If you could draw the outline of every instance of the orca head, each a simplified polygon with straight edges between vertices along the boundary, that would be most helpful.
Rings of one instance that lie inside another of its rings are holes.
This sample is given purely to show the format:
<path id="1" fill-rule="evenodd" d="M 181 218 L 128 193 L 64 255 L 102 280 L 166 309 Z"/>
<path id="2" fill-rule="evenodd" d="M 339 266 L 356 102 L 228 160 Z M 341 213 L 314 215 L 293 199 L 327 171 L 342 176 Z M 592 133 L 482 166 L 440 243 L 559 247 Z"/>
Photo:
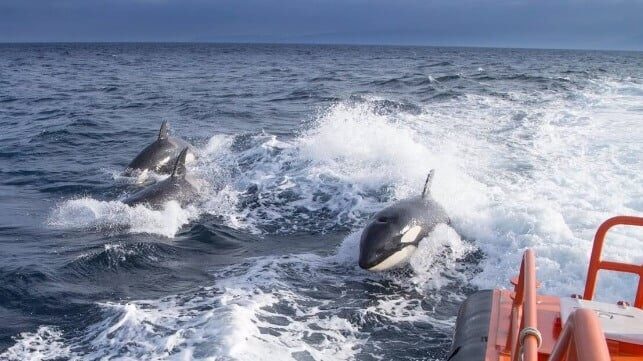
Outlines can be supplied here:
<path id="1" fill-rule="evenodd" d="M 383 271 L 403 265 L 414 252 L 417 248 L 417 244 L 422 237 L 423 231 L 422 227 L 412 222 L 400 222 L 400 219 L 394 215 L 378 214 L 364 230 L 361 236 L 360 242 L 359 265 L 362 268 L 371 271 Z"/>
<path id="2" fill-rule="evenodd" d="M 428 174 L 420 197 L 401 201 L 377 213 L 372 221 L 363 230 L 360 241 L 359 266 L 364 269 L 371 271 L 381 271 L 397 267 L 405 263 L 415 251 L 419 242 L 428 232 L 431 225 L 424 221 L 418 221 L 417 212 L 424 213 L 427 206 L 431 201 L 431 186 L 435 170 L 430 170 Z"/>

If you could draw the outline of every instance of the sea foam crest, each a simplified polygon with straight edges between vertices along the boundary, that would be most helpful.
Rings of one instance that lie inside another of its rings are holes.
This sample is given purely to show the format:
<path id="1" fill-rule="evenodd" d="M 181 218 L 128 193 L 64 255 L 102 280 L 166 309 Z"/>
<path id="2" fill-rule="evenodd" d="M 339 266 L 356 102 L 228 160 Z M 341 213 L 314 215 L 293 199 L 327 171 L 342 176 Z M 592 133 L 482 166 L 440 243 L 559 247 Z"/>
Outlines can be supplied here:
<path id="1" fill-rule="evenodd" d="M 41 326 L 34 332 L 23 332 L 16 338 L 16 343 L 0 354 L 0 359 L 7 360 L 16 361 L 28 359 L 35 360 L 73 359 L 78 358 L 71 350 L 70 346 L 65 344 L 62 333 L 58 328 L 47 326 Z"/>
<path id="2" fill-rule="evenodd" d="M 119 201 L 101 201 L 87 197 L 66 201 L 58 205 L 52 212 L 47 222 L 52 227 L 68 229 L 73 228 L 87 228 L 105 231 L 117 231 L 124 230 L 135 233 L 149 233 L 158 234 L 168 237 L 173 237 L 180 228 L 198 215 L 198 211 L 192 207 L 183 208 L 175 201 L 167 202 L 161 210 L 153 210 L 142 205 L 130 207 Z"/>

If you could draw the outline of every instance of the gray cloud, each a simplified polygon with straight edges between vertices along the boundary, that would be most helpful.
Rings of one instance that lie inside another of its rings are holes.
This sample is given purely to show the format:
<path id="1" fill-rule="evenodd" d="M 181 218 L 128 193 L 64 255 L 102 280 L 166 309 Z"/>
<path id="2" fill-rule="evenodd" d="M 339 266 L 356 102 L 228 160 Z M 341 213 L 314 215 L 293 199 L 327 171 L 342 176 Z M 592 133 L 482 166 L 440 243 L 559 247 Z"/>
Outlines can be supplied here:
<path id="1" fill-rule="evenodd" d="M 0 3 L 0 42 L 42 41 L 224 41 L 403 44 L 436 45 L 624 49 L 643 50 L 643 1 L 519 0 L 484 1 L 480 0 L 402 0 L 398 1 L 366 0 L 248 0 L 244 1 L 166 0 L 63 0 L 55 1 L 35 0 L 29 1 L 5 0 Z"/>

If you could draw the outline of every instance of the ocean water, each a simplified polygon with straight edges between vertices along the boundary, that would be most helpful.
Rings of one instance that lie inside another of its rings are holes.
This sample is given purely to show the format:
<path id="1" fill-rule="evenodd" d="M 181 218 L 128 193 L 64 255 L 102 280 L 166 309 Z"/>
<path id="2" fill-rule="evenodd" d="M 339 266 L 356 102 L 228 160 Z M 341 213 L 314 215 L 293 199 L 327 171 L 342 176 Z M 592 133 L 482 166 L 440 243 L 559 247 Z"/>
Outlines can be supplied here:
<path id="1" fill-rule="evenodd" d="M 540 292 L 564 295 L 582 292 L 593 233 L 602 220 L 617 214 L 643 215 L 643 53 L 546 50 L 221 44 L 0 44 L 0 360 L 44 359 L 389 360 L 445 360 L 458 306 L 467 295 L 481 288 L 508 287 L 526 247 L 536 249 Z M 428 169 L 437 169 L 432 193 L 451 215 L 452 226 L 440 226 L 424 240 L 406 268 L 376 275 L 359 269 L 356 262 L 360 230 L 372 213 L 397 200 L 419 193 Z M 171 201 L 161 210 L 125 206 L 119 200 L 142 185 L 120 174 L 126 164 L 154 138 L 162 120 L 169 120 L 173 134 L 191 141 L 200 156 L 188 169 L 203 185 L 199 201 L 184 208 Z M 610 234 L 606 255 L 613 259 L 642 263 L 641 231 L 619 228 Z M 633 298 L 635 279 L 607 273 L 599 282 L 599 297 L 611 301 Z"/>

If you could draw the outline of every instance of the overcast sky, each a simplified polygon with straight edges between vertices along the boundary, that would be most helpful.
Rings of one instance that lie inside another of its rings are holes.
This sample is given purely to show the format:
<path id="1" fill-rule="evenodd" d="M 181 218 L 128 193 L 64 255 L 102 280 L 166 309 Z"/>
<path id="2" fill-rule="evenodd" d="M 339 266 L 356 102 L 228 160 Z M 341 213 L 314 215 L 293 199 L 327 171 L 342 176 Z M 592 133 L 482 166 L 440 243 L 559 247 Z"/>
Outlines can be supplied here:
<path id="1" fill-rule="evenodd" d="M 643 0 L 373 0 L 93 0 L 0 0 L 0 42 L 100 41 L 257 42 L 444 45 L 451 46 L 477 46 L 643 50 Z"/>

